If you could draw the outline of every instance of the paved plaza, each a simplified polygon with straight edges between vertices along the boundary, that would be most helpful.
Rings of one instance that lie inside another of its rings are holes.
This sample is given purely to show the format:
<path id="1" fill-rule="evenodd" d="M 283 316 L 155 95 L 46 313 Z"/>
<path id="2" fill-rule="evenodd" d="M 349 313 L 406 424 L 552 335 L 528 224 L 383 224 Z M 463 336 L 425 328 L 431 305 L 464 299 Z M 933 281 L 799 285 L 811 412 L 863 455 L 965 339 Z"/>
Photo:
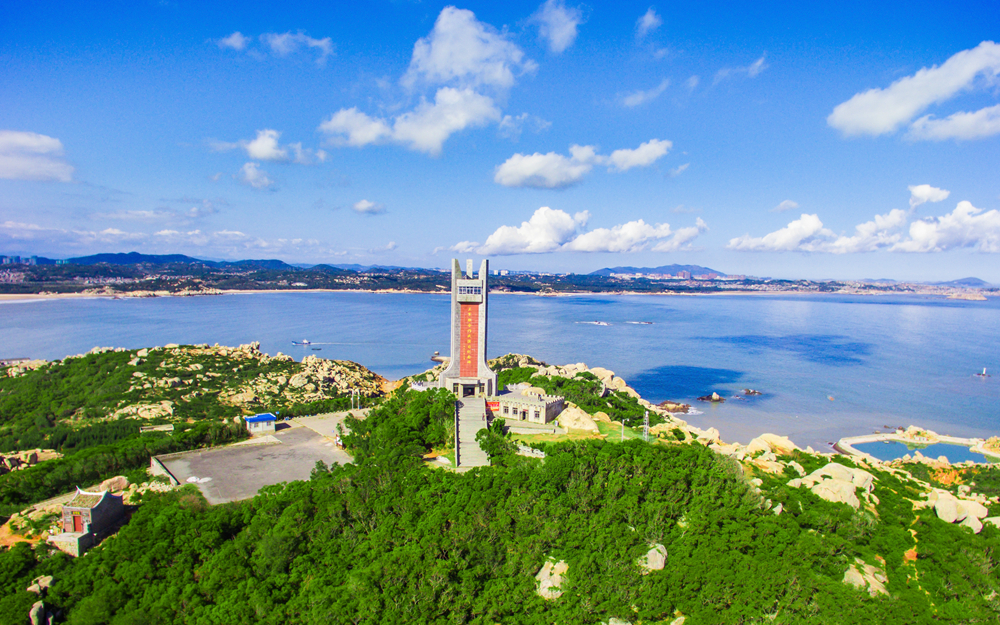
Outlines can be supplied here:
<path id="1" fill-rule="evenodd" d="M 335 463 L 344 464 L 351 461 L 351 456 L 334 446 L 333 431 L 320 417 L 311 417 L 315 429 L 294 422 L 270 435 L 264 439 L 281 441 L 256 444 L 249 442 L 225 447 L 192 452 L 162 460 L 166 467 L 181 484 L 195 483 L 211 505 L 252 498 L 263 486 L 297 480 L 307 480 L 317 461 L 321 460 L 328 465 Z"/>

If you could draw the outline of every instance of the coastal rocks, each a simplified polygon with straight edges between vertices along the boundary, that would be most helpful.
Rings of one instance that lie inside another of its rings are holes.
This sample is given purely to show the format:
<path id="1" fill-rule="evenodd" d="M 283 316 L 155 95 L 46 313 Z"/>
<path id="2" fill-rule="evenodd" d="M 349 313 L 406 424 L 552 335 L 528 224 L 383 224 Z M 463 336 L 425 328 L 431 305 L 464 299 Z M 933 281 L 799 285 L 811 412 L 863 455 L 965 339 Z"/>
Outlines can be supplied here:
<path id="1" fill-rule="evenodd" d="M 560 587 L 563 581 L 563 576 L 568 570 L 568 564 L 564 561 L 553 562 L 550 558 L 542 567 L 535 577 L 538 583 L 537 594 L 547 600 L 553 600 L 559 598 L 562 594 Z"/>
<path id="2" fill-rule="evenodd" d="M 301 388 L 309 383 L 309 379 L 307 375 L 303 373 L 297 373 L 290 378 L 288 382 L 288 386 L 295 388 Z"/>
<path id="3" fill-rule="evenodd" d="M 746 388 L 742 390 L 742 392 L 745 396 L 759 396 L 763 394 L 761 391 L 747 388 Z"/>
<path id="4" fill-rule="evenodd" d="M 17 377 L 29 371 L 38 369 L 48 364 L 48 362 L 44 360 L 28 360 L 30 361 L 19 362 L 7 368 L 7 373 L 8 377 Z"/>
<path id="5" fill-rule="evenodd" d="M 688 404 L 666 400 L 656 405 L 670 413 L 675 413 L 686 414 L 692 407 Z"/>
<path id="6" fill-rule="evenodd" d="M 889 594 L 885 586 L 887 579 L 884 568 L 880 568 L 866 563 L 862 560 L 856 559 L 854 563 L 849 566 L 843 578 L 843 583 L 851 585 L 863 590 L 867 590 L 871 596 L 884 595 Z"/>
<path id="7" fill-rule="evenodd" d="M 34 593 L 42 597 L 44 597 L 47 591 L 53 582 L 53 577 L 49 575 L 45 575 L 34 579 L 31 585 L 29 585 L 25 591 Z"/>
<path id="8" fill-rule="evenodd" d="M 788 454 L 801 449 L 796 445 L 787 437 L 769 433 L 765 433 L 753 440 L 759 440 L 767 444 L 772 452 L 779 453 Z"/>
<path id="9" fill-rule="evenodd" d="M 718 392 L 714 392 L 709 395 L 702 396 L 697 398 L 699 401 L 703 401 L 717 403 L 722 403 L 726 400 L 717 393 Z"/>
<path id="10" fill-rule="evenodd" d="M 576 406 L 571 406 L 563 410 L 558 417 L 558 423 L 562 428 L 570 430 L 582 430 L 596 433 L 600 433 L 598 426 L 591 416 Z"/>
<path id="11" fill-rule="evenodd" d="M 646 575 L 655 570 L 662 570 L 666 563 L 667 553 L 666 549 L 662 544 L 656 543 L 651 543 L 649 551 L 644 556 L 639 559 L 637 563 L 642 570 L 642 574 Z"/>

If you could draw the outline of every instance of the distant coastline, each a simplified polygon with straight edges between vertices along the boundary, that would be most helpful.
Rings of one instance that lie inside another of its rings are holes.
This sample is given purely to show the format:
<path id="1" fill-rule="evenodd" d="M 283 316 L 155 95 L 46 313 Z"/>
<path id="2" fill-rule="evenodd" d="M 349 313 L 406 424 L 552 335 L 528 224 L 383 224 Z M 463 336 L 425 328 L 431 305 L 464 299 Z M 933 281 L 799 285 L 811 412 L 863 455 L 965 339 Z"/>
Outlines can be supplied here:
<path id="1" fill-rule="evenodd" d="M 189 291 L 91 292 L 0 293 L 0 303 L 24 301 L 41 301 L 57 299 L 135 299 L 169 297 L 204 297 L 208 296 L 288 293 L 355 293 L 448 295 L 446 291 L 431 291 L 416 289 L 353 289 L 297 288 L 293 289 L 214 289 L 202 291 Z M 593 291 L 532 292 L 504 290 L 491 290 L 491 295 L 512 295 L 542 297 L 570 297 L 600 295 L 607 296 L 663 296 L 667 297 L 728 296 L 787 296 L 791 295 L 806 296 L 884 296 L 888 295 L 932 297 L 962 301 L 987 301 L 991 297 L 998 297 L 997 293 L 988 293 L 963 296 L 932 291 L 862 291 L 854 292 L 832 291 L 774 290 L 767 291 L 753 290 L 734 290 L 697 292 Z"/>

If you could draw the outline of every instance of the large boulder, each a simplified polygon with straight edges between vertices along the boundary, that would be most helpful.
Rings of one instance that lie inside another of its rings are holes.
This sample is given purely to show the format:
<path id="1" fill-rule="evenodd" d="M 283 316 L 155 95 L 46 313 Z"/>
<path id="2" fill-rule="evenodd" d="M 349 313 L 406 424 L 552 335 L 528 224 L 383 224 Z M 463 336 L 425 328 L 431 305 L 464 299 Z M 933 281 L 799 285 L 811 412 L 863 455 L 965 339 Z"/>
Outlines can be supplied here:
<path id="1" fill-rule="evenodd" d="M 309 383 L 309 379 L 307 375 L 303 373 L 297 373 L 291 377 L 288 383 L 289 386 L 293 388 L 301 388 L 305 386 Z"/>
<path id="2" fill-rule="evenodd" d="M 566 429 L 583 430 L 595 433 L 599 433 L 600 431 L 594 419 L 588 414 L 576 406 L 572 406 L 567 408 L 561 412 L 558 418 L 558 422 L 560 426 Z"/>
<path id="3" fill-rule="evenodd" d="M 644 557 L 640 558 L 638 562 L 639 566 L 643 569 L 642 574 L 645 575 L 655 570 L 662 570 L 665 566 L 667 554 L 665 547 L 661 544 L 657 543 L 652 543 L 649 550 Z"/>
<path id="4" fill-rule="evenodd" d="M 100 484 L 100 490 L 114 492 L 123 491 L 127 489 L 129 485 L 128 479 L 124 476 L 119 475 L 105 480 Z"/>
<path id="5" fill-rule="evenodd" d="M 959 507 L 966 513 L 968 517 L 973 517 L 978 519 L 982 519 L 987 517 L 989 513 L 988 509 L 983 505 L 975 501 L 969 500 L 959 500 Z"/>
<path id="6" fill-rule="evenodd" d="M 982 523 L 977 517 L 969 515 L 959 524 L 969 528 L 976 534 L 980 533 L 983 527 Z"/>
<path id="7" fill-rule="evenodd" d="M 816 471 L 811 475 L 826 476 L 831 478 L 849 482 L 853 482 L 854 478 L 853 472 L 847 467 L 838 463 L 832 462 Z"/>
<path id="8" fill-rule="evenodd" d="M 751 440 L 745 449 L 747 454 L 753 454 L 761 452 L 771 452 L 772 450 L 770 444 L 761 437 L 758 437 Z"/>
<path id="9" fill-rule="evenodd" d="M 937 500 L 934 504 L 934 508 L 939 518 L 947 523 L 953 523 L 959 520 L 958 501 L 952 497 L 939 496 Z"/>
<path id="10" fill-rule="evenodd" d="M 770 449 L 776 453 L 790 453 L 800 449 L 787 437 L 769 433 L 764 433 L 757 438 L 769 445 Z"/>
<path id="11" fill-rule="evenodd" d="M 860 507 L 860 502 L 855 493 L 855 487 L 852 482 L 846 480 L 836 479 L 827 479 L 813 485 L 810 489 L 814 494 L 827 501 L 838 503 L 845 503 L 856 509 Z"/>
<path id="12" fill-rule="evenodd" d="M 544 599 L 549 600 L 557 599 L 561 596 L 562 592 L 560 588 L 563 580 L 563 576 L 568 570 L 568 564 L 564 561 L 555 562 L 548 559 L 535 577 L 538 582 L 537 594 Z"/>
<path id="13" fill-rule="evenodd" d="M 885 575 L 884 570 L 868 564 L 861 560 L 856 560 L 855 563 L 851 564 L 846 572 L 842 581 L 845 583 L 867 591 L 873 596 L 880 594 L 887 595 L 889 594 L 885 586 L 887 579 Z"/>

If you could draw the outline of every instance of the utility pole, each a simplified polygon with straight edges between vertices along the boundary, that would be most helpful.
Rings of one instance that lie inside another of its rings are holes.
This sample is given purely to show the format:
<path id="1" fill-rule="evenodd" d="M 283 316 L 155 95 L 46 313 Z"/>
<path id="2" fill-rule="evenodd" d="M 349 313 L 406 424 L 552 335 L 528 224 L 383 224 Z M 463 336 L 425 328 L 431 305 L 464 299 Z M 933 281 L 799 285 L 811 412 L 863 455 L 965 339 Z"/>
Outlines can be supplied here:
<path id="1" fill-rule="evenodd" d="M 645 442 L 649 442 L 649 421 L 648 410 L 646 410 L 644 416 L 644 438 Z"/>

